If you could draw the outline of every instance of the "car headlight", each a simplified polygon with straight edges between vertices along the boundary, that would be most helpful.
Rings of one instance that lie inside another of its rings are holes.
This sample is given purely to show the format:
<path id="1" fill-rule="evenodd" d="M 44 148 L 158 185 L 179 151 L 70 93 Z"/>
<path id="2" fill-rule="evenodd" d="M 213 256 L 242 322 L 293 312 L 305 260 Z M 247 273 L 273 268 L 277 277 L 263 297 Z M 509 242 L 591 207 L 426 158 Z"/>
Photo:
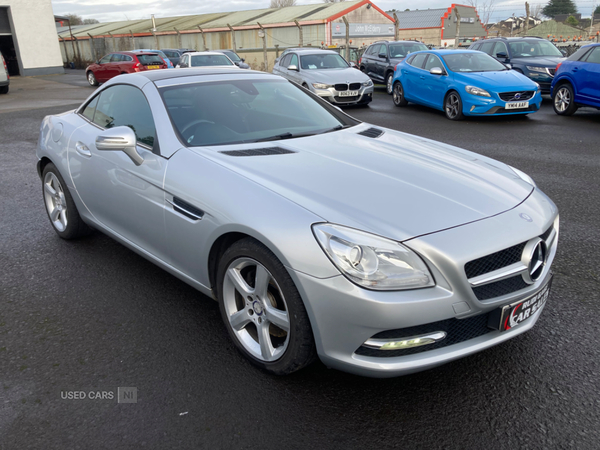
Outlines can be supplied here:
<path id="1" fill-rule="evenodd" d="M 543 73 L 547 73 L 547 71 L 545 67 L 531 66 L 526 66 L 526 68 L 530 71 Z"/>
<path id="2" fill-rule="evenodd" d="M 509 166 L 515 173 L 516 175 L 524 181 L 535 187 L 537 186 L 535 182 L 530 176 L 523 172 L 511 166 Z"/>
<path id="3" fill-rule="evenodd" d="M 327 89 L 332 87 L 334 86 L 322 83 L 312 83 L 312 86 L 316 89 Z"/>
<path id="4" fill-rule="evenodd" d="M 485 90 L 474 86 L 466 86 L 466 88 L 465 88 L 467 92 L 474 95 L 487 97 L 491 97 L 489 93 Z"/>
<path id="5" fill-rule="evenodd" d="M 369 80 L 362 83 L 363 86 L 366 87 L 373 86 L 373 84 L 372 80 L 369 79 Z"/>
<path id="6" fill-rule="evenodd" d="M 541 86 L 537 83 L 535 83 L 537 87 L 536 90 L 538 93 L 541 92 Z"/>
<path id="7" fill-rule="evenodd" d="M 377 290 L 399 290 L 429 287 L 436 286 L 433 277 L 422 259 L 410 249 L 400 243 L 368 233 L 338 225 L 322 223 L 313 225 L 313 231 L 317 240 L 324 251 L 341 273 L 354 283 L 362 287 Z"/>

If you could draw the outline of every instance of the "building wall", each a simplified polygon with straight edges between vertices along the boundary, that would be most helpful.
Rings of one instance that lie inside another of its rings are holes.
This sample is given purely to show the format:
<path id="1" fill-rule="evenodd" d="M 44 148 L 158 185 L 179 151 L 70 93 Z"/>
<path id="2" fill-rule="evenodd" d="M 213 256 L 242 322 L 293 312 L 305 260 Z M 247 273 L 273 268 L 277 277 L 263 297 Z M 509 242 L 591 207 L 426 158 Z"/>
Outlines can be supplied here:
<path id="1" fill-rule="evenodd" d="M 395 23 L 368 3 L 345 15 L 350 24 L 385 24 L 390 29 L 387 34 L 373 36 L 369 36 L 367 31 L 364 35 L 354 35 L 350 37 L 353 46 L 361 47 L 363 44 L 368 45 L 379 40 L 393 40 L 394 36 L 393 27 Z M 345 37 L 338 38 L 332 37 L 329 42 L 333 45 L 345 45 Z M 325 26 L 331 27 L 335 27 L 338 24 L 344 24 L 342 17 L 334 20 Z M 371 6 L 369 9 L 367 6 Z"/>
<path id="2" fill-rule="evenodd" d="M 459 35 L 461 37 L 484 37 L 488 35 L 480 20 L 474 8 L 462 6 L 457 6 L 459 13 L 463 19 L 465 18 L 474 19 L 472 23 L 467 23 L 461 22 L 460 26 Z M 443 40 L 454 40 L 456 36 L 456 22 L 454 22 L 455 14 L 454 9 L 443 21 L 444 30 L 443 35 Z"/>
<path id="3" fill-rule="evenodd" d="M 399 29 L 398 36 L 398 40 L 418 40 L 424 42 L 425 44 L 438 46 L 441 45 L 441 28 L 425 28 L 421 29 Z"/>
<path id="4" fill-rule="evenodd" d="M 26 76 L 47 74 L 64 73 L 59 43 L 56 37 L 56 30 L 51 0 L 0 0 L 0 6 L 9 6 L 9 14 L 11 21 L 14 42 L 21 74 Z"/>

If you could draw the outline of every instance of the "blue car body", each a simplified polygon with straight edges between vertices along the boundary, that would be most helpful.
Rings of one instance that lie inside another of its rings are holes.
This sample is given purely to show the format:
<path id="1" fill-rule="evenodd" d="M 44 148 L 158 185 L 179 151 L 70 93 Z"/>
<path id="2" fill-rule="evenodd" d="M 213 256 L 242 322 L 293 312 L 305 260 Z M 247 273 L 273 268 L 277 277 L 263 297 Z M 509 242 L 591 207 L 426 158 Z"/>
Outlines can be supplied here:
<path id="1" fill-rule="evenodd" d="M 555 94 L 555 88 L 566 83 L 570 84 L 573 89 L 575 104 L 600 108 L 600 43 L 587 45 L 582 47 L 559 66 L 556 73 L 551 86 L 553 99 Z"/>
<path id="2" fill-rule="evenodd" d="M 161 58 L 166 62 L 167 66 L 168 69 L 172 69 L 175 67 L 174 66 L 165 53 L 160 50 L 152 49 L 135 49 L 134 52 L 144 51 L 145 52 L 154 52 L 158 53 Z"/>
<path id="3" fill-rule="evenodd" d="M 450 70 L 443 56 L 465 53 L 475 54 L 480 52 L 466 50 L 416 51 L 397 65 L 395 70 L 393 84 L 401 81 L 406 101 L 428 106 L 443 111 L 446 95 L 452 91 L 456 91 L 459 95 L 462 102 L 462 113 L 468 116 L 491 115 L 526 114 L 538 111 L 541 105 L 542 99 L 539 85 L 523 75 L 513 70 L 492 71 L 484 72 L 454 72 Z M 427 54 L 437 56 L 440 64 L 434 64 L 434 68 L 438 66 L 444 71 L 442 75 L 431 74 L 428 64 L 429 58 L 425 58 L 420 68 L 409 63 L 418 61 L 417 54 Z M 471 94 L 466 91 L 466 86 L 472 86 L 488 91 L 490 97 Z M 524 101 L 528 102 L 527 108 L 515 109 L 506 109 L 507 103 L 515 103 Z"/>

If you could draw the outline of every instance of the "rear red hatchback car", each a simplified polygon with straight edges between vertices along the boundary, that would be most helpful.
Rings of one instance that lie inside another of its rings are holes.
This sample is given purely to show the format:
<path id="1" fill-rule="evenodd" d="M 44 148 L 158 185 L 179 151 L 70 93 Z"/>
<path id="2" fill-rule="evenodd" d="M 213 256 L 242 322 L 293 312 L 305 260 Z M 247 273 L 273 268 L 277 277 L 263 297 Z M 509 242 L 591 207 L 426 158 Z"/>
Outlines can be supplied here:
<path id="1" fill-rule="evenodd" d="M 95 63 L 90 65 L 86 69 L 86 76 L 88 81 L 91 86 L 96 86 L 100 83 L 105 82 L 112 78 L 121 74 L 140 72 L 142 71 L 160 69 L 166 69 L 167 65 L 163 59 L 156 53 L 148 52 L 115 52 L 107 55 Z"/>

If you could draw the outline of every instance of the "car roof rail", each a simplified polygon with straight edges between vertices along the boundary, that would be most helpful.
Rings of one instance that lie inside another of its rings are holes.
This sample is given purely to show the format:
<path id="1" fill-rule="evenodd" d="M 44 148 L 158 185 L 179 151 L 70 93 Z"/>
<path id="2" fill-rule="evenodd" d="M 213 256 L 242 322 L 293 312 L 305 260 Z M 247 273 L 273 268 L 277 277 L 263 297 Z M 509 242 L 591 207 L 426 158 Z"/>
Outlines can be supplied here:
<path id="1" fill-rule="evenodd" d="M 373 42 L 376 43 L 382 43 L 386 42 L 385 43 L 390 42 L 387 40 L 380 40 Z"/>

